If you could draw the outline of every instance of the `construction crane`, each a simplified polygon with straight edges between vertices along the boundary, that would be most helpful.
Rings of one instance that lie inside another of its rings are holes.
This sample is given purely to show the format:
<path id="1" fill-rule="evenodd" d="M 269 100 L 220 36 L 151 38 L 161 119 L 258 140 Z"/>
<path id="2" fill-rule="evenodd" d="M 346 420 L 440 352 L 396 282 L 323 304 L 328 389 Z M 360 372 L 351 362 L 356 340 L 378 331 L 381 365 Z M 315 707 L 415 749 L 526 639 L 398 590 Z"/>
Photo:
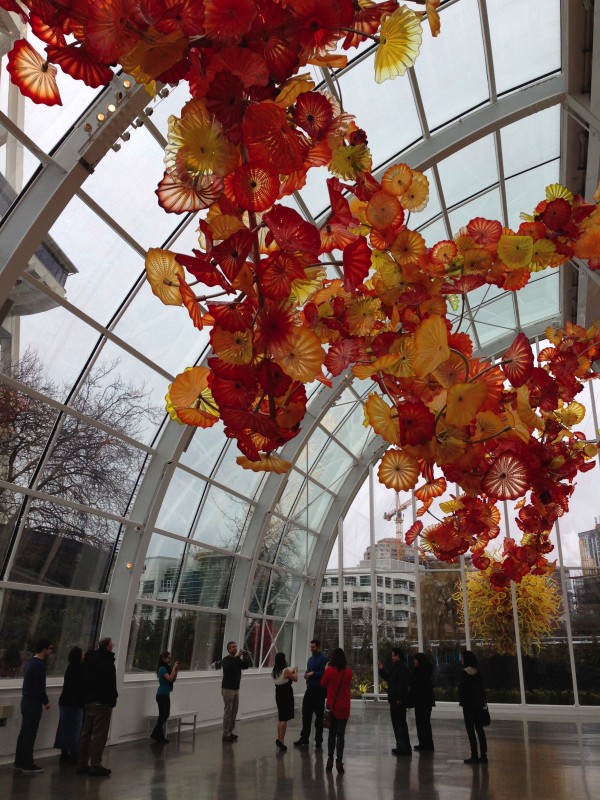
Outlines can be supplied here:
<path id="1" fill-rule="evenodd" d="M 405 548 L 405 543 L 403 537 L 404 510 L 411 505 L 412 501 L 410 498 L 403 503 L 400 503 L 400 493 L 396 491 L 395 500 L 395 507 L 383 514 L 384 519 L 389 520 L 395 518 L 396 528 L 396 543 L 397 551 L 396 555 L 398 560 L 403 560 L 401 556 L 403 555 Z"/>

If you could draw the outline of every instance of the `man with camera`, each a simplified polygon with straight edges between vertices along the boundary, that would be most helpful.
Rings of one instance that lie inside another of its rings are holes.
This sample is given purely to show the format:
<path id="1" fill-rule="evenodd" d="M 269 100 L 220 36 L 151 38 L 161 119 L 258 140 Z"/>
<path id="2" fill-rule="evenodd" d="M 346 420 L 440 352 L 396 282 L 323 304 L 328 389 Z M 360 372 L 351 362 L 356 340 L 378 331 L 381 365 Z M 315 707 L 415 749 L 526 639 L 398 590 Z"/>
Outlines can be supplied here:
<path id="1" fill-rule="evenodd" d="M 227 645 L 227 654 L 221 662 L 223 673 L 221 693 L 224 701 L 224 710 L 222 742 L 235 742 L 238 738 L 234 731 L 239 703 L 239 693 L 242 671 L 248 669 L 249 661 L 247 651 L 239 650 L 235 641 L 229 641 Z"/>

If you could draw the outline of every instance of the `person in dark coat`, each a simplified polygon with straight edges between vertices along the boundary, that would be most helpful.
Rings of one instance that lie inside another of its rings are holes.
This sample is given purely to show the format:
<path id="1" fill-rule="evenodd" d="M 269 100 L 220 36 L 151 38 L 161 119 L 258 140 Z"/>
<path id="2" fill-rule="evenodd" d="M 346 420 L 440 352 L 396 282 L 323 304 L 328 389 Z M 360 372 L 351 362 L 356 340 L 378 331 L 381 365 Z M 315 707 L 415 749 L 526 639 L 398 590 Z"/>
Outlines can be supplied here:
<path id="1" fill-rule="evenodd" d="M 83 710 L 85 698 L 84 691 L 84 681 L 83 652 L 82 648 L 76 646 L 71 649 L 68 656 L 68 665 L 64 674 L 63 687 L 59 700 L 59 721 L 55 738 L 54 747 L 61 750 L 60 763 L 78 763 L 79 742 L 83 721 Z"/>
<path id="2" fill-rule="evenodd" d="M 222 742 L 237 742 L 238 736 L 234 732 L 239 704 L 239 692 L 242 674 L 250 665 L 248 654 L 245 650 L 238 650 L 236 641 L 229 641 L 227 645 L 227 654 L 220 663 L 223 673 L 221 692 L 224 705 Z"/>
<path id="3" fill-rule="evenodd" d="M 482 711 L 487 705 L 482 678 L 477 666 L 477 660 L 473 652 L 467 650 L 462 653 L 462 661 L 463 667 L 459 683 L 459 704 L 462 708 L 465 726 L 470 744 L 471 756 L 463 761 L 467 764 L 487 763 L 487 741 L 482 721 Z M 479 757 L 477 740 L 479 740 Z"/>
<path id="4" fill-rule="evenodd" d="M 98 649 L 87 655 L 84 661 L 84 684 L 85 710 L 83 727 L 81 732 L 77 774 L 88 774 L 93 777 L 105 777 L 111 774 L 111 770 L 102 765 L 102 755 L 107 740 L 113 708 L 116 706 L 118 694 L 116 680 L 115 657 L 113 653 L 113 642 L 109 636 L 100 640 Z"/>
<path id="5" fill-rule="evenodd" d="M 52 644 L 50 639 L 40 639 L 36 646 L 35 654 L 25 667 L 22 691 L 21 709 L 22 719 L 21 728 L 17 741 L 14 765 L 16 770 L 26 773 L 42 773 L 43 769 L 33 762 L 33 753 L 35 741 L 43 708 L 50 709 L 50 705 L 46 690 L 46 661 L 52 651 Z"/>
<path id="6" fill-rule="evenodd" d="M 275 657 L 272 675 L 275 686 L 275 696 L 278 713 L 277 736 L 276 745 L 279 750 L 286 751 L 285 738 L 287 727 L 287 722 L 295 717 L 293 683 L 298 681 L 298 667 L 289 668 L 284 652 L 278 652 Z"/>
<path id="7" fill-rule="evenodd" d="M 308 747 L 310 737 L 313 714 L 315 718 L 315 747 L 318 749 L 322 748 L 323 734 L 323 719 L 326 694 L 321 683 L 328 661 L 327 657 L 320 650 L 321 644 L 317 638 L 310 641 L 310 649 L 311 655 L 307 662 L 307 667 L 304 675 L 306 682 L 306 688 L 303 699 L 302 708 L 302 727 L 299 739 L 293 743 L 295 747 Z"/>
<path id="8" fill-rule="evenodd" d="M 414 707 L 418 741 L 414 748 L 417 751 L 434 751 L 431 724 L 431 715 L 432 709 L 435 704 L 435 697 L 433 689 L 432 677 L 433 669 L 424 653 L 416 653 L 413 657 L 413 670 L 411 675 L 409 695 L 411 707 Z"/>
<path id="9" fill-rule="evenodd" d="M 389 670 L 384 669 L 382 662 L 378 662 L 379 674 L 388 684 L 388 701 L 390 708 L 390 714 L 396 745 L 391 751 L 393 755 L 412 756 L 412 751 L 406 718 L 407 710 L 407 703 L 410 681 L 410 674 L 404 662 L 403 652 L 398 647 L 393 647 L 391 651 L 391 666 Z"/>

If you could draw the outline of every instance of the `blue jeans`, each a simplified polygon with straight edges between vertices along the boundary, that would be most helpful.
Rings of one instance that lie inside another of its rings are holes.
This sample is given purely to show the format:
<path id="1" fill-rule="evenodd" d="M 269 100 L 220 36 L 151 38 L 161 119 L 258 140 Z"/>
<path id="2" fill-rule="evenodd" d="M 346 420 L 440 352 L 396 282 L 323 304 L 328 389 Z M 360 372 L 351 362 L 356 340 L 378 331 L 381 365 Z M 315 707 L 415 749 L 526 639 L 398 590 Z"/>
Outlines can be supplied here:
<path id="1" fill-rule="evenodd" d="M 27 698 L 22 698 L 21 705 L 22 722 L 20 732 L 17 741 L 15 759 L 14 763 L 16 767 L 30 767 L 33 763 L 33 751 L 40 720 L 42 715 L 42 705 L 39 701 L 35 701 Z"/>

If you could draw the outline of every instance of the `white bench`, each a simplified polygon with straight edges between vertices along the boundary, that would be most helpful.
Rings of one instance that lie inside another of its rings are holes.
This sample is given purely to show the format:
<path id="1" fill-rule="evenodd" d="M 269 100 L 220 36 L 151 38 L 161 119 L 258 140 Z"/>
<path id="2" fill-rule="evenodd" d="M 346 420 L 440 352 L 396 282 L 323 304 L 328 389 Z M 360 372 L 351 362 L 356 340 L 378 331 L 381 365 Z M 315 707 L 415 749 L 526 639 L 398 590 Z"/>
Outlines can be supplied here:
<path id="1" fill-rule="evenodd" d="M 372 693 L 366 692 L 368 693 L 362 693 L 361 699 L 364 704 L 370 701 L 373 702 L 387 702 L 387 693 L 380 694 Z"/>
<path id="2" fill-rule="evenodd" d="M 166 733 L 170 722 L 177 721 L 177 734 L 181 735 L 181 728 L 191 726 L 194 737 L 196 731 L 197 717 L 200 711 L 183 711 L 185 712 L 174 713 L 170 714 L 169 718 L 166 725 L 165 733 Z M 150 727 L 155 725 L 158 715 L 156 714 L 146 717 L 146 734 L 149 734 Z"/>

